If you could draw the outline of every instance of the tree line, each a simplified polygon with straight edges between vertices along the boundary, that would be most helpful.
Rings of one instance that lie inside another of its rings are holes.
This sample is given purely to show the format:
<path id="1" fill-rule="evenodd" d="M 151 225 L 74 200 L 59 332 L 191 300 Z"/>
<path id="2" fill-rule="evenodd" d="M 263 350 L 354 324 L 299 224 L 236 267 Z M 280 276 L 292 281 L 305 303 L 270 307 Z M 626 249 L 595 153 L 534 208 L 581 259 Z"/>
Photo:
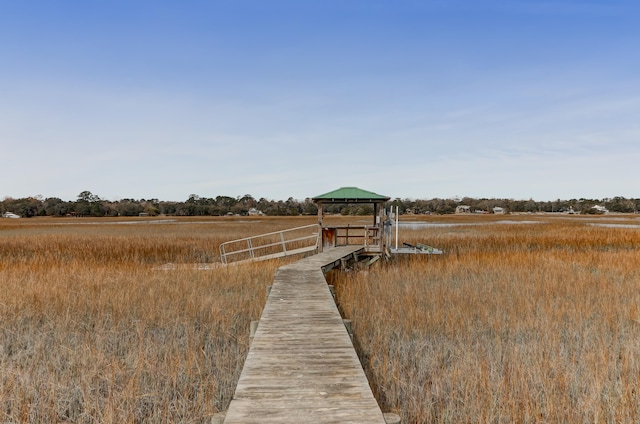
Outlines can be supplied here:
<path id="1" fill-rule="evenodd" d="M 123 199 L 115 201 L 106 200 L 88 191 L 82 191 L 75 201 L 65 201 L 59 198 L 39 196 L 15 199 L 7 197 L 0 201 L 0 213 L 11 212 L 24 217 L 44 216 L 71 217 L 105 217 L 149 215 L 195 216 L 247 215 L 254 213 L 275 216 L 313 215 L 317 213 L 317 207 L 310 198 L 299 200 L 291 198 L 285 200 L 256 199 L 249 194 L 235 197 L 228 196 L 204 197 L 193 194 L 184 201 L 163 201 L 156 199 Z M 400 214 L 448 214 L 455 213 L 458 206 L 468 206 L 472 212 L 491 213 L 494 207 L 499 207 L 510 213 L 564 212 L 587 213 L 603 213 L 593 206 L 602 206 L 611 212 L 628 213 L 637 213 L 640 209 L 640 199 L 629 199 L 618 196 L 613 198 L 597 199 L 578 199 L 547 201 L 476 198 L 467 197 L 446 199 L 436 198 L 426 200 L 397 198 L 388 202 L 388 206 L 398 207 Z M 323 207 L 324 212 L 333 214 L 352 215 L 369 215 L 373 213 L 373 206 L 354 204 L 330 204 Z"/>

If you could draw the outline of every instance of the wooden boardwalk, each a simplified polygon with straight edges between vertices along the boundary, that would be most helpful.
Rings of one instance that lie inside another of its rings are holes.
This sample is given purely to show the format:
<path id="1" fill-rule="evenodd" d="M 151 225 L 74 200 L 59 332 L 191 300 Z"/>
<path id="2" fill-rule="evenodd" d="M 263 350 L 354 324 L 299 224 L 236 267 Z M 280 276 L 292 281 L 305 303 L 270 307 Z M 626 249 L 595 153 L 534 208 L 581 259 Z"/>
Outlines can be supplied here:
<path id="1" fill-rule="evenodd" d="M 332 267 L 363 248 L 358 246 L 345 246 L 331 249 L 278 269 L 232 401 L 226 414 L 224 424 L 245 423 L 350 423 L 385 424 L 385 419 L 375 399 L 324 277 L 323 268 Z"/>

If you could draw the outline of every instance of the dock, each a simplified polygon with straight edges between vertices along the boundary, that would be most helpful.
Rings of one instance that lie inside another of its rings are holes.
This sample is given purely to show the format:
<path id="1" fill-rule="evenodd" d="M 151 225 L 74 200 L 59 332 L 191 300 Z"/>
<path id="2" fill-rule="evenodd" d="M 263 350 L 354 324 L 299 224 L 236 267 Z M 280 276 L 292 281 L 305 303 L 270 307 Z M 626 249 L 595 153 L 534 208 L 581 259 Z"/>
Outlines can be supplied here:
<path id="1" fill-rule="evenodd" d="M 280 267 L 277 271 L 232 400 L 224 418 L 224 424 L 314 423 L 385 424 L 385 418 L 376 401 L 324 276 L 324 271 L 357 259 L 357 254 L 363 250 L 363 246 L 341 246 L 328 249 L 292 264 Z"/>

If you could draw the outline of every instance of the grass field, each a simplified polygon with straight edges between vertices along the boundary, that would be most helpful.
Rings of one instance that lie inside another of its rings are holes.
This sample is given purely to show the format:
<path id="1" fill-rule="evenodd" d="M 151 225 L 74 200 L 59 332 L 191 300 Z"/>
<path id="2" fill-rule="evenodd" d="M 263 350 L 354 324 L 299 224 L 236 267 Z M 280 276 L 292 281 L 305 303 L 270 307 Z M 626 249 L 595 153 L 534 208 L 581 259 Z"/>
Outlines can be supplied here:
<path id="1" fill-rule="evenodd" d="M 230 239 L 286 227 L 292 222 L 229 219 L 195 221 L 189 219 L 172 221 L 55 219 L 0 220 L 0 422 L 209 422 L 214 413 L 227 408 L 248 349 L 249 322 L 259 318 L 265 297 L 265 286 L 271 283 L 277 263 L 199 271 L 183 268 L 172 271 L 160 271 L 153 268 L 169 262 L 187 264 L 216 261 L 219 243 Z"/>
<path id="2" fill-rule="evenodd" d="M 329 279 L 336 287 L 340 309 L 353 322 L 357 348 L 382 409 L 397 411 L 406 422 L 640 422 L 640 221 L 635 217 L 451 216 L 420 218 L 435 226 L 402 227 L 402 241 L 424 242 L 446 250 L 444 256 L 402 258 L 359 271 L 330 273 Z M 218 246 L 224 241 L 316 222 L 314 218 L 224 218 L 199 219 L 46 219 L 0 220 L 0 422 L 209 422 L 212 415 L 228 406 L 248 348 L 249 323 L 260 316 L 266 288 L 271 282 L 279 261 L 199 271 L 184 267 L 165 272 L 156 268 L 167 263 L 188 264 L 217 262 Z M 617 225 L 602 228 L 591 223 Z"/>
<path id="3" fill-rule="evenodd" d="M 360 354 L 379 401 L 411 423 L 452 423 L 467 422 L 500 423 L 582 422 L 640 423 L 640 219 L 633 217 L 625 220 L 541 217 L 434 217 L 430 221 L 444 225 L 403 232 L 409 242 L 423 241 L 445 249 L 443 257 L 408 258 L 364 272 L 331 274 L 343 314 L 352 320 Z M 593 222 L 616 227 L 594 227 Z"/>

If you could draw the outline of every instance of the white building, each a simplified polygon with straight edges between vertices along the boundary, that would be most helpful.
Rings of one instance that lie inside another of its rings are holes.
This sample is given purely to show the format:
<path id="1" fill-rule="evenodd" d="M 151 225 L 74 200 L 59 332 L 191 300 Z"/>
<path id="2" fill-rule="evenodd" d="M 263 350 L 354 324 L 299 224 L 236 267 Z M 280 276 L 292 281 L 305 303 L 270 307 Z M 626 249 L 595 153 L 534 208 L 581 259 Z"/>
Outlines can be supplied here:
<path id="1" fill-rule="evenodd" d="M 21 216 L 13 213 L 11 212 L 5 212 L 2 216 L 5 218 L 21 218 Z"/>
<path id="2" fill-rule="evenodd" d="M 595 205 L 591 208 L 595 210 L 596 210 L 597 213 L 601 213 L 605 214 L 609 212 L 606 208 L 606 207 L 599 205 Z"/>

